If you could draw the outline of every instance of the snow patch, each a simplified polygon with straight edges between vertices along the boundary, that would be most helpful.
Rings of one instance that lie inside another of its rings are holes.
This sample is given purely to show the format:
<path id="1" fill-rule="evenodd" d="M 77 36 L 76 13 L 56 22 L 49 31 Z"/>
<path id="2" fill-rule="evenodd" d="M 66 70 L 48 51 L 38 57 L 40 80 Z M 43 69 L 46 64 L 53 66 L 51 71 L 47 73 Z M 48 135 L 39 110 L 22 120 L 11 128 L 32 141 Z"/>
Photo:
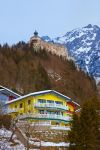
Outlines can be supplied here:
<path id="1" fill-rule="evenodd" d="M 61 147 L 59 146 L 65 147 L 69 147 L 69 143 L 61 142 L 57 143 L 51 142 L 47 142 L 41 141 L 41 146 L 48 147 Z M 36 146 L 40 146 L 40 142 L 29 141 L 31 142 L 29 143 L 36 145 Z"/>
<path id="2" fill-rule="evenodd" d="M 100 82 L 100 77 L 94 77 L 96 81 L 97 86 Z"/>
<path id="3" fill-rule="evenodd" d="M 8 130 L 5 129 L 5 128 L 1 128 L 3 129 L 0 129 L 0 150 L 25 150 L 25 148 L 23 144 L 18 140 L 17 140 L 16 136 L 12 137 L 14 138 L 14 142 L 18 142 L 17 143 L 16 145 L 12 145 L 12 142 L 9 142 L 9 138 L 11 137 L 12 132 Z"/>
<path id="4" fill-rule="evenodd" d="M 89 52 L 91 48 L 89 47 L 81 47 L 75 51 L 77 52 L 75 53 L 79 53 L 83 52 L 88 53 L 88 50 Z"/>

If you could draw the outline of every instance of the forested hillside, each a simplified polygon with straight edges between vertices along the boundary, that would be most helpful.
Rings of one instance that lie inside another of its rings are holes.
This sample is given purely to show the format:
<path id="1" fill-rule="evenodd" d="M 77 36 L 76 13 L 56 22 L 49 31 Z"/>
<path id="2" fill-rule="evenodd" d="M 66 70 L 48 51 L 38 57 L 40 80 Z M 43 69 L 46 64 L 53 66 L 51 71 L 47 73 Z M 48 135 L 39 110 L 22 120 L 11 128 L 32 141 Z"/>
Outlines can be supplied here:
<path id="1" fill-rule="evenodd" d="M 53 89 L 65 94 L 70 97 L 79 102 L 83 102 L 83 100 L 85 100 L 91 97 L 94 97 L 97 93 L 96 88 L 95 81 L 81 70 L 77 70 L 73 62 L 72 61 L 64 60 L 60 57 L 53 55 L 45 50 L 46 49 L 42 50 L 40 49 L 37 53 L 34 48 L 29 47 L 29 45 L 23 42 L 19 42 L 18 44 L 11 46 L 11 47 L 6 44 L 2 46 L 0 46 L 0 84 L 12 89 L 20 93 L 25 94 L 31 92 L 48 89 Z"/>

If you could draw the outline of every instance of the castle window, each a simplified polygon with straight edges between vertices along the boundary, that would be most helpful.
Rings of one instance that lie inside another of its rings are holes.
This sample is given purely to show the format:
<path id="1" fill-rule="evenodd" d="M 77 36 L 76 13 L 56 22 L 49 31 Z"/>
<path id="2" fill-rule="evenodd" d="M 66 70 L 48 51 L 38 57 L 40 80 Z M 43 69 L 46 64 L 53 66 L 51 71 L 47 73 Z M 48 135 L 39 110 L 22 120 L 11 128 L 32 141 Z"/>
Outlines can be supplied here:
<path id="1" fill-rule="evenodd" d="M 23 106 L 22 102 L 21 104 L 20 102 L 20 108 L 24 107 Z"/>
<path id="2" fill-rule="evenodd" d="M 32 104 L 31 103 L 31 100 L 28 100 L 28 105 Z"/>

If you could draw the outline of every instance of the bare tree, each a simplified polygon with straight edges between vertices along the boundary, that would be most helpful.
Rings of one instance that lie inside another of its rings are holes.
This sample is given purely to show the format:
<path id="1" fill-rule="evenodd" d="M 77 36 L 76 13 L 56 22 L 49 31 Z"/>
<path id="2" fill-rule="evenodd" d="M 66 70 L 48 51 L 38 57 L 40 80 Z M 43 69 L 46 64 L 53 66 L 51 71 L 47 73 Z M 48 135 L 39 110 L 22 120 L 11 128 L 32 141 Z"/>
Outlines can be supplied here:
<path id="1" fill-rule="evenodd" d="M 32 131 L 37 131 L 40 127 L 38 123 L 39 122 L 35 122 L 31 123 L 31 122 L 27 120 L 26 124 L 25 125 L 25 134 L 27 138 L 27 150 L 29 150 L 30 140 L 34 141 L 34 145 L 35 147 L 35 142 L 39 142 L 40 143 L 39 146 L 40 150 L 41 148 L 41 134 L 37 135 L 39 134 L 37 132 L 35 135 L 36 138 L 34 138 L 32 139 L 32 134 L 34 132 Z M 32 145 L 33 145 L 33 144 L 32 143 Z"/>
<path id="2" fill-rule="evenodd" d="M 12 132 L 11 136 L 9 140 L 10 141 L 12 141 L 12 139 L 14 135 L 16 130 L 16 126 L 17 120 L 12 119 L 11 126 L 10 128 Z"/>

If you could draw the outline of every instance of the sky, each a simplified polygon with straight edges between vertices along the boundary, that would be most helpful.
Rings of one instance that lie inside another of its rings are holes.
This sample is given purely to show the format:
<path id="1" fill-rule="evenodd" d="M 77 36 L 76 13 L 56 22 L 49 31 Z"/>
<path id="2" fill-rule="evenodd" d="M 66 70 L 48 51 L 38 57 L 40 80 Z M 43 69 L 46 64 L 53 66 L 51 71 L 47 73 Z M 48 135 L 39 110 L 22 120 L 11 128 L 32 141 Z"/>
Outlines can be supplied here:
<path id="1" fill-rule="evenodd" d="M 100 0 L 0 0 L 0 43 L 2 44 L 6 43 L 10 44 L 14 44 L 18 42 L 19 41 L 23 41 L 27 42 L 33 34 L 36 28 L 37 32 L 38 30 L 39 36 L 47 35 L 51 37 L 52 38 L 60 36 L 65 34 L 66 32 L 79 27 L 83 27 L 89 25 L 87 24 L 92 24 L 100 26 L 100 12 L 99 14 L 100 8 Z"/>

